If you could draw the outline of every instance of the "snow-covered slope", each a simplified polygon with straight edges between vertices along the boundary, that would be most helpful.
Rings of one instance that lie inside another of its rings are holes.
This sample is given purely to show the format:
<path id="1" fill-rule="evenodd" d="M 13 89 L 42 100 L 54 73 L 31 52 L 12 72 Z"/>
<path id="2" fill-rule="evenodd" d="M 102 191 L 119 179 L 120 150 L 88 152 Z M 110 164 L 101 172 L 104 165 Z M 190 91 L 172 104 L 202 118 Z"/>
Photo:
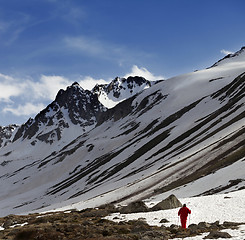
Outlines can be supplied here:
<path id="1" fill-rule="evenodd" d="M 191 209 L 191 213 L 188 217 L 187 225 L 193 224 L 197 224 L 205 222 L 208 223 L 213 223 L 217 221 L 221 224 L 225 222 L 230 223 L 234 222 L 239 223 L 244 223 L 237 228 L 221 230 L 230 234 L 233 240 L 243 240 L 245 235 L 245 211 L 244 207 L 245 201 L 245 190 L 241 190 L 239 191 L 233 192 L 225 194 L 214 195 L 190 198 L 181 198 L 180 201 L 187 204 L 187 206 Z M 180 221 L 178 215 L 179 207 L 174 209 L 156 211 L 152 212 L 125 214 L 116 213 L 112 214 L 106 218 L 110 220 L 119 222 L 121 221 L 125 221 L 143 219 L 149 224 L 159 226 L 163 225 L 170 226 L 173 224 L 180 226 Z M 208 232 L 196 236 L 183 238 L 185 239 L 188 240 L 198 240 L 204 239 L 210 233 Z M 153 201 L 153 200 L 146 203 L 150 207 L 154 206 L 158 201 Z M 166 223 L 162 223 L 161 220 L 166 219 L 169 221 Z M 173 238 L 177 240 L 183 239 L 181 238 Z M 217 239 L 228 239 L 226 238 L 221 238 L 221 237 Z"/>
<path id="2" fill-rule="evenodd" d="M 14 141 L 0 149 L 0 166 L 1 192 L 0 201 L 1 215 L 31 211 L 39 211 L 79 203 L 84 207 L 99 205 L 108 202 L 117 202 L 123 204 L 140 198 L 148 199 L 160 194 L 175 192 L 184 187 L 195 186 L 196 191 L 184 194 L 190 196 L 217 192 L 228 191 L 244 187 L 244 178 L 243 173 L 239 171 L 239 176 L 232 171 L 243 167 L 245 152 L 244 142 L 245 130 L 244 126 L 245 108 L 245 50 L 243 49 L 232 57 L 224 59 L 208 69 L 182 75 L 160 82 L 134 95 L 123 95 L 131 96 L 110 109 L 103 107 L 94 94 L 83 90 L 76 84 L 58 94 L 55 102 L 49 106 L 34 119 L 20 127 L 14 137 Z M 221 171 L 228 172 L 227 177 L 215 183 L 212 176 L 218 176 Z M 203 181 L 208 181 L 206 188 L 198 186 L 203 185 Z M 89 106 L 84 110 L 84 102 Z M 180 195 L 185 191 L 179 190 Z"/>

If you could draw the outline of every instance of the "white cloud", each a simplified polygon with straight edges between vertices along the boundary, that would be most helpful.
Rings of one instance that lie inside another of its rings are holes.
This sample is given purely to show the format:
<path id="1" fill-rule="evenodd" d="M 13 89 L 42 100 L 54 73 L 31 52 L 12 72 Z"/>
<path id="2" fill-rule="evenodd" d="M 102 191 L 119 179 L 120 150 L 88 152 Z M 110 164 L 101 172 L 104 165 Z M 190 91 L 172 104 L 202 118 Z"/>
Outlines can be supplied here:
<path id="1" fill-rule="evenodd" d="M 32 94 L 34 98 L 39 99 L 41 98 L 46 99 L 53 100 L 56 98 L 55 97 L 60 89 L 66 89 L 66 87 L 72 84 L 72 81 L 68 79 L 61 76 L 50 76 L 42 75 L 40 79 L 40 81 L 36 82 L 30 81 L 29 84 L 32 90 Z"/>
<path id="2" fill-rule="evenodd" d="M 53 101 L 55 97 L 60 89 L 64 89 L 68 86 L 71 85 L 72 81 L 63 77 L 59 76 L 48 76 L 42 75 L 37 83 L 31 79 L 21 79 L 15 78 L 11 76 L 5 75 L 0 73 L 0 102 L 8 103 L 8 106 L 2 106 L 2 112 L 6 114 L 6 113 L 10 113 L 16 116 L 30 116 L 36 114 L 41 110 L 46 107 L 42 102 Z"/>
<path id="3" fill-rule="evenodd" d="M 39 81 L 33 81 L 33 79 L 21 79 L 15 78 L 11 76 L 0 74 L 0 101 L 11 102 L 11 97 L 20 97 L 26 99 L 43 99 L 54 100 L 57 93 L 60 89 L 64 89 L 68 86 L 72 84 L 72 81 L 68 79 L 61 76 L 48 76 L 42 75 Z"/>
<path id="4" fill-rule="evenodd" d="M 154 81 L 156 80 L 160 80 L 164 79 L 164 77 L 160 75 L 161 76 L 157 76 L 150 72 L 145 68 L 141 67 L 140 69 L 138 66 L 134 65 L 131 70 L 132 71 L 124 76 L 126 78 L 130 76 L 139 76 L 143 77 L 148 80 Z"/>
<path id="5" fill-rule="evenodd" d="M 4 108 L 3 111 L 5 113 L 9 112 L 16 116 L 29 116 L 37 113 L 43 109 L 45 108 L 44 104 L 38 103 L 40 104 L 27 103 L 24 105 L 19 105 L 17 108 L 7 107 Z"/>
<path id="6" fill-rule="evenodd" d="M 80 86 L 84 89 L 86 89 L 90 90 L 97 84 L 108 84 L 108 81 L 107 81 L 103 79 L 95 79 L 89 76 L 86 76 L 85 78 L 79 81 Z"/>
<path id="7" fill-rule="evenodd" d="M 220 52 L 225 55 L 231 54 L 235 53 L 228 50 L 222 49 Z"/>
<path id="8" fill-rule="evenodd" d="M 21 94 L 22 90 L 17 86 L 11 85 L 7 85 L 0 83 L 0 87 L 1 91 L 0 96 L 0 101 L 6 102 L 10 102 L 11 101 L 10 98 L 14 96 L 19 96 Z"/>
<path id="9" fill-rule="evenodd" d="M 11 102 L 11 97 L 15 97 L 21 95 L 23 92 L 25 83 L 19 82 L 17 80 L 10 76 L 6 75 L 0 73 L 0 90 L 1 88 L 0 95 L 0 102 L 2 101 L 7 102 Z"/>

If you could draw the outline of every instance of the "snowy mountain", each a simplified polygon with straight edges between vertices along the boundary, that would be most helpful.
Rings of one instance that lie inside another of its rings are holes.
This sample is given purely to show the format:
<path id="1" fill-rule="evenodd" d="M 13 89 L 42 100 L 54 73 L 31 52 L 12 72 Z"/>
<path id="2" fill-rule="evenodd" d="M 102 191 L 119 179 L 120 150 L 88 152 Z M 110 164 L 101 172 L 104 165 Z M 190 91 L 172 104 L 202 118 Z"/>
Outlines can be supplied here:
<path id="1" fill-rule="evenodd" d="M 92 92 L 98 95 L 99 100 L 105 107 L 110 108 L 114 107 L 115 106 L 120 102 L 150 87 L 156 83 L 160 82 L 162 80 L 156 81 L 149 81 L 142 77 L 136 76 L 135 77 L 121 78 L 118 77 L 114 79 L 111 83 L 107 84 L 96 85 L 92 90 Z"/>
<path id="2" fill-rule="evenodd" d="M 0 168 L 1 190 L 0 203 L 1 215 L 34 211 L 39 211 L 68 206 L 93 207 L 109 202 L 125 203 L 139 199 L 148 199 L 174 192 L 182 197 L 220 193 L 244 188 L 244 165 L 245 149 L 244 145 L 245 127 L 245 49 L 243 48 L 237 53 L 218 62 L 208 69 L 186 74 L 152 84 L 140 77 L 124 79 L 117 78 L 109 85 L 95 87 L 92 92 L 83 90 L 76 82 L 65 90 L 60 90 L 54 102 L 32 119 L 15 130 L 10 137 L 11 141 L 0 148 Z M 217 177 L 225 173 L 225 177 Z"/>
<path id="3" fill-rule="evenodd" d="M 95 126 L 98 117 L 100 113 L 106 110 L 106 109 L 98 100 L 97 96 L 87 90 L 82 89 L 79 84 L 75 82 L 69 87 L 67 87 L 66 91 L 60 90 L 57 95 L 55 100 L 37 115 L 34 119 L 30 119 L 18 129 L 13 139 L 13 143 L 19 139 L 32 139 L 31 144 L 35 145 L 38 140 L 50 144 L 59 141 L 62 137 L 63 132 L 65 132 L 67 140 L 67 136 L 69 134 L 68 141 L 72 141 L 74 138 L 74 130 L 70 136 L 69 133 L 71 128 L 76 128 L 77 136 L 87 131 Z"/>

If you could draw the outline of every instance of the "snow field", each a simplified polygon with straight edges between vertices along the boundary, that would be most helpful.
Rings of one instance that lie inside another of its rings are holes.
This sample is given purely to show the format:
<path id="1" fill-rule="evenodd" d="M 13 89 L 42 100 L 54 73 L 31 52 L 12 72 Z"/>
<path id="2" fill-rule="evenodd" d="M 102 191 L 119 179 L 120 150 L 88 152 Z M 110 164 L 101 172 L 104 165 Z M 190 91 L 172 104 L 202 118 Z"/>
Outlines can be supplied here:
<path id="1" fill-rule="evenodd" d="M 241 239 L 245 239 L 245 190 L 239 190 L 241 191 L 232 192 L 225 194 L 214 195 L 179 199 L 183 204 L 186 203 L 188 208 L 193 212 L 188 217 L 187 224 L 197 224 L 200 222 L 205 222 L 212 223 L 219 220 L 220 224 L 226 221 L 244 223 L 238 230 L 234 230 L 226 229 L 224 231 L 232 235 L 232 239 L 240 240 Z M 143 219 L 150 225 L 160 226 L 163 224 L 159 222 L 163 219 L 167 219 L 169 222 L 164 224 L 165 226 L 169 226 L 172 224 L 180 225 L 180 222 L 178 218 L 178 208 L 174 209 L 151 212 L 141 213 L 124 214 L 116 213 L 112 214 L 106 218 L 117 222 L 124 221 Z M 189 240 L 196 239 L 194 240 L 203 239 L 207 234 L 206 232 L 205 234 L 191 238 L 185 238 L 186 240 L 191 239 Z M 150 208 L 159 202 L 148 202 L 147 204 Z"/>

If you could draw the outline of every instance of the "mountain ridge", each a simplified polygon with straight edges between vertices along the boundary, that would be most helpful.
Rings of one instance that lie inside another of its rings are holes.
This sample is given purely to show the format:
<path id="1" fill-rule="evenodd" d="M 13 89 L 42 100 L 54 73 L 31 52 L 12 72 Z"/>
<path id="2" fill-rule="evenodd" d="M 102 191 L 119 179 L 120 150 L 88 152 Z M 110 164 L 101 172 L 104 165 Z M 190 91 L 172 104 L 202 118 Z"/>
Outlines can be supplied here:
<path id="1" fill-rule="evenodd" d="M 65 90 L 61 89 L 57 94 L 55 100 L 44 109 L 37 114 L 34 119 L 30 118 L 27 122 L 19 126 L 15 125 L 17 131 L 13 139 L 14 142 L 21 137 L 25 138 L 28 137 L 29 139 L 35 135 L 39 128 L 38 126 L 40 122 L 50 126 L 54 124 L 54 123 L 50 116 L 43 116 L 51 112 L 59 111 L 56 115 L 57 120 L 61 119 L 64 115 L 68 114 L 71 121 L 74 125 L 79 124 L 84 127 L 84 132 L 86 131 L 86 127 L 95 125 L 97 120 L 102 118 L 99 117 L 100 113 L 105 111 L 108 109 L 103 105 L 103 101 L 107 105 L 104 101 L 99 99 L 101 95 L 109 100 L 114 97 L 113 104 L 109 104 L 109 108 L 112 108 L 122 101 L 132 96 L 156 83 L 158 81 L 149 81 L 142 77 L 134 76 L 136 77 L 121 78 L 117 77 L 108 84 L 96 85 L 91 91 L 85 90 L 76 82 L 75 82 Z M 69 124 L 64 120 L 59 127 L 68 128 Z M 56 134 L 60 140 L 61 131 L 56 128 Z M 63 108 L 68 109 L 68 113 L 64 113 L 59 109 Z M 11 128 L 11 123 L 9 126 L 3 127 L 4 129 Z M 8 138 L 9 138 L 13 131 L 8 133 Z M 23 134 L 28 128 L 28 133 Z M 113 96 L 107 97 L 105 96 L 110 94 Z M 124 92 L 131 92 L 126 94 L 126 97 Z M 142 87 L 139 89 L 136 87 Z M 94 112 L 98 111 L 98 113 Z"/>
<path id="2" fill-rule="evenodd" d="M 110 108 L 114 107 L 115 106 L 120 102 L 142 91 L 163 80 L 153 81 L 146 80 L 145 78 L 138 76 L 130 76 L 126 78 L 123 78 L 117 77 L 108 84 L 104 84 L 96 85 L 91 91 L 97 95 L 99 100 L 105 107 Z"/>
<path id="3" fill-rule="evenodd" d="M 240 50 L 234 53 L 227 54 L 226 56 L 218 61 L 209 68 L 211 68 L 217 66 L 223 62 L 224 62 L 232 58 L 238 57 L 244 53 L 245 51 L 245 46 L 242 46 Z"/>

